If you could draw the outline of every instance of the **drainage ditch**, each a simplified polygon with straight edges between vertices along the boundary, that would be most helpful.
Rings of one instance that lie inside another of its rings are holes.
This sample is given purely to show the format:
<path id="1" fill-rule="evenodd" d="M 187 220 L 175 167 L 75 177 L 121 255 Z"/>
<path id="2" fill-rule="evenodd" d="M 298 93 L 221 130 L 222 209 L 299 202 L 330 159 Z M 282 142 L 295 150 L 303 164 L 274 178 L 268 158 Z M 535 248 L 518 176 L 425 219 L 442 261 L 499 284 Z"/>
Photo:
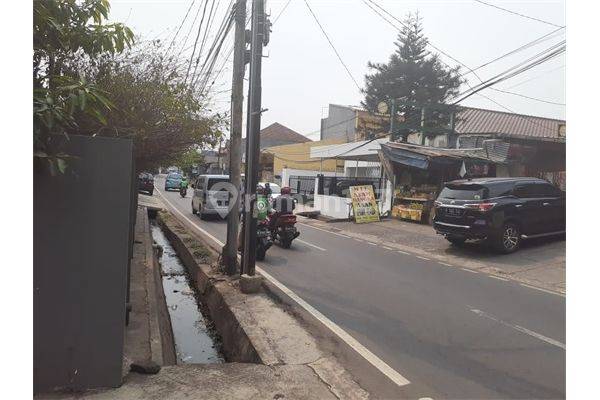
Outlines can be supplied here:
<path id="1" fill-rule="evenodd" d="M 188 275 L 184 266 L 159 225 L 155 221 L 151 221 L 152 236 L 155 242 L 163 248 L 162 254 L 159 258 L 163 287 L 167 306 L 170 317 L 178 363 L 221 363 L 226 362 L 220 350 L 220 339 L 213 326 L 212 322 L 208 317 L 208 313 L 200 302 L 190 284 Z"/>

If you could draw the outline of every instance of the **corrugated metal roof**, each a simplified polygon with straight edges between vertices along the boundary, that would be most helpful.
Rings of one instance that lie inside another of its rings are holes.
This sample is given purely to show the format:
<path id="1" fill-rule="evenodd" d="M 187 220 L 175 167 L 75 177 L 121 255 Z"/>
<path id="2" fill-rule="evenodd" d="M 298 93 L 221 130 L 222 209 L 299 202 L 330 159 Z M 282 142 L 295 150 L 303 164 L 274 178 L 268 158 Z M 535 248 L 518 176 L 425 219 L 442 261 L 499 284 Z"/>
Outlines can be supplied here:
<path id="1" fill-rule="evenodd" d="M 382 143 L 381 146 L 386 146 L 389 148 L 398 149 L 415 153 L 432 158 L 444 158 L 461 160 L 465 158 L 476 159 L 480 160 L 491 161 L 485 149 L 477 148 L 479 149 L 466 149 L 442 148 L 395 142 L 390 142 L 386 143 Z"/>
<path id="2" fill-rule="evenodd" d="M 501 136 L 530 138 L 537 139 L 545 139 L 564 140 L 564 136 L 559 135 L 560 126 L 565 124 L 564 120 L 553 119 L 519 114 L 510 113 L 476 108 L 465 107 L 457 113 L 456 131 L 460 134 L 483 134 L 488 133 L 497 134 Z"/>

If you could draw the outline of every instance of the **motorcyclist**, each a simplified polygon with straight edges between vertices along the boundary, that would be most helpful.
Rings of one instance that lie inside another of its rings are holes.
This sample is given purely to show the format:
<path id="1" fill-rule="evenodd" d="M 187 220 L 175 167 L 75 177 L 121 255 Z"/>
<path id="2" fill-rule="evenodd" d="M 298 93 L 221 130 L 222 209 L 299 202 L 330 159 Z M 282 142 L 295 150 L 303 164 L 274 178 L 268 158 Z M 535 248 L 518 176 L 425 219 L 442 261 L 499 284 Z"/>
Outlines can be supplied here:
<path id="1" fill-rule="evenodd" d="M 186 176 L 182 176 L 180 183 L 180 189 L 184 188 L 187 189 L 189 184 Z"/>
<path id="2" fill-rule="evenodd" d="M 273 201 L 273 211 L 270 223 L 272 227 L 275 226 L 278 217 L 282 214 L 288 214 L 292 213 L 295 208 L 294 200 L 291 195 L 291 191 L 290 187 L 282 187 L 280 196 L 276 197 Z"/>
<path id="3" fill-rule="evenodd" d="M 184 176 L 182 176 L 180 183 L 180 195 L 183 197 L 185 197 L 187 193 L 188 181 L 186 177 Z"/>
<path id="4" fill-rule="evenodd" d="M 257 218 L 258 223 L 267 219 L 271 210 L 271 207 L 267 197 L 264 192 L 264 188 L 259 185 L 256 190 L 256 198 L 255 207 L 254 211 Z M 244 238 L 243 227 L 244 221 L 242 220 L 241 228 L 238 237 L 238 250 L 241 251 L 243 247 L 243 236 Z"/>

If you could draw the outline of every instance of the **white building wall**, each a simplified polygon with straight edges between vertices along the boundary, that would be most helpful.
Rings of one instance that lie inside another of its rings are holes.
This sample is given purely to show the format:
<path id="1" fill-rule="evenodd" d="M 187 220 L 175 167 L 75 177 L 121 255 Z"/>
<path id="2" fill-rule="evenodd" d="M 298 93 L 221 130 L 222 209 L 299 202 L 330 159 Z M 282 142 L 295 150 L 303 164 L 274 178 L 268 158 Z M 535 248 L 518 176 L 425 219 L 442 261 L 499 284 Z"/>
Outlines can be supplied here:
<path id="1" fill-rule="evenodd" d="M 319 211 L 322 215 L 333 218 L 348 218 L 350 215 L 351 203 L 351 199 L 343 197 L 314 194 L 314 209 Z"/>

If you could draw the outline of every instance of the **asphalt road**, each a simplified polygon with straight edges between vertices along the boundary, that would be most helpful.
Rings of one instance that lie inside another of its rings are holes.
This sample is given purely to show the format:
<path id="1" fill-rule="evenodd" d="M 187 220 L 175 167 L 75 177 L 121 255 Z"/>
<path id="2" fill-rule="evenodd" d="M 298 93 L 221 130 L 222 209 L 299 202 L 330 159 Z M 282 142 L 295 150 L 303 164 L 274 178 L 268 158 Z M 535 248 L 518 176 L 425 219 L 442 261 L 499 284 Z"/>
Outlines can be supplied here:
<path id="1" fill-rule="evenodd" d="M 428 397 L 436 399 L 541 398 L 565 398 L 565 298 L 560 296 L 458 268 L 451 268 L 438 262 L 322 230 L 299 222 L 301 235 L 288 250 L 273 245 L 261 267 L 346 331 L 411 383 L 396 392 L 382 392 L 415 397 Z M 226 222 L 219 219 L 203 221 L 191 213 L 191 189 L 185 199 L 176 192 L 164 192 L 164 181 L 157 177 L 156 186 L 169 203 L 194 222 L 220 240 L 226 241 Z"/>

